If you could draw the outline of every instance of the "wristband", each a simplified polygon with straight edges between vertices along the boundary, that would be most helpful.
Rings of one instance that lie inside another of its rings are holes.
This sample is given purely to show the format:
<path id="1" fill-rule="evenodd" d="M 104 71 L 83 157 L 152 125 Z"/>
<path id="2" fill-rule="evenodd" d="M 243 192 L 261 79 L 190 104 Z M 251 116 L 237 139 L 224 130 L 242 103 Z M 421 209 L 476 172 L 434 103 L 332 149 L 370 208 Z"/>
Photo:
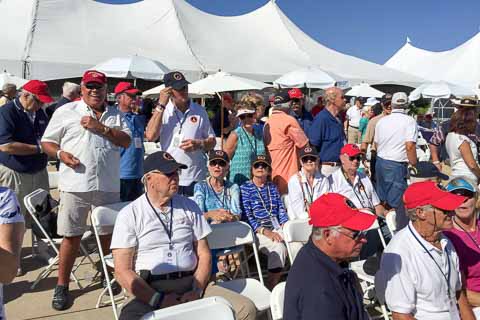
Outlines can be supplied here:
<path id="1" fill-rule="evenodd" d="M 158 112 L 163 112 L 165 110 L 165 106 L 161 105 L 162 104 L 157 104 L 156 108 L 154 109 Z"/>
<path id="2" fill-rule="evenodd" d="M 263 235 L 264 235 L 265 228 L 263 227 L 261 227 L 259 231 L 260 234 Z"/>
<path id="3" fill-rule="evenodd" d="M 64 151 L 60 149 L 56 152 L 56 155 L 57 159 L 60 159 L 60 153 Z"/>
<path id="4" fill-rule="evenodd" d="M 108 134 L 111 129 L 110 127 L 106 126 L 105 125 L 103 129 L 103 133 L 104 135 Z"/>
<path id="5" fill-rule="evenodd" d="M 434 161 L 431 163 L 436 164 L 440 164 L 440 161 L 436 160 L 438 161 Z"/>

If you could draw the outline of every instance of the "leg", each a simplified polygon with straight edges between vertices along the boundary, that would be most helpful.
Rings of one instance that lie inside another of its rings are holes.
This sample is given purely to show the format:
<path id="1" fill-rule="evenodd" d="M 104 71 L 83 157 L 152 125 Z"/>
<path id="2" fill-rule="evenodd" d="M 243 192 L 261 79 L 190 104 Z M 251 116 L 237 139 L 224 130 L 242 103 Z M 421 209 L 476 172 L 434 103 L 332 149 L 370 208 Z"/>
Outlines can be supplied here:
<path id="1" fill-rule="evenodd" d="M 233 307 L 235 314 L 235 319 L 240 320 L 255 320 L 257 311 L 255 305 L 250 299 L 235 292 L 211 283 L 207 287 L 203 296 L 206 297 L 219 296 L 226 299 Z"/>
<path id="2" fill-rule="evenodd" d="M 65 237 L 62 242 L 60 248 L 59 258 L 58 277 L 57 285 L 66 286 L 68 287 L 70 280 L 70 274 L 73 268 L 78 251 L 80 247 L 81 236 L 77 236 L 75 237 Z"/>
<path id="3" fill-rule="evenodd" d="M 285 244 L 282 242 L 274 242 L 269 238 L 258 233 L 257 237 L 259 241 L 259 247 L 260 251 L 268 256 L 268 268 L 269 272 L 267 278 L 267 287 L 270 291 L 278 283 L 281 277 L 281 272 L 285 265 L 287 254 L 287 250 Z"/>

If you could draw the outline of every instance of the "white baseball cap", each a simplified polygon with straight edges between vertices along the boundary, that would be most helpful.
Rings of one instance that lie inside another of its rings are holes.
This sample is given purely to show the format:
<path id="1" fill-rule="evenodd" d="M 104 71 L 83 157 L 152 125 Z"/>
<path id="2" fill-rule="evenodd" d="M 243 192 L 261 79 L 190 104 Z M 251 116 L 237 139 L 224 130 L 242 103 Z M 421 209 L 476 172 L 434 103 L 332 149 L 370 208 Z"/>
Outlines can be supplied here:
<path id="1" fill-rule="evenodd" d="M 370 97 L 370 99 L 369 97 L 364 105 L 365 106 L 372 106 L 380 102 L 374 97 Z"/>
<path id="2" fill-rule="evenodd" d="M 399 106 L 405 106 L 405 108 L 408 104 L 408 97 L 406 93 L 404 92 L 397 92 L 393 94 L 392 99 L 392 105 Z"/>
<path id="3" fill-rule="evenodd" d="M 250 109 L 244 109 L 246 108 L 237 110 L 236 117 L 238 117 L 245 114 L 253 114 L 257 111 Z"/>

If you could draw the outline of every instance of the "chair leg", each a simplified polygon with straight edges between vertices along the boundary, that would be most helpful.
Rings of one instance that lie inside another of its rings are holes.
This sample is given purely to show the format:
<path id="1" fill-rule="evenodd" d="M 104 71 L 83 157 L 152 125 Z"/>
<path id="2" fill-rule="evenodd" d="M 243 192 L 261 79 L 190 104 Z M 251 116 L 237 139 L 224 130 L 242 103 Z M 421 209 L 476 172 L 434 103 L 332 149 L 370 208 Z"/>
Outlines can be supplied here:
<path id="1" fill-rule="evenodd" d="M 96 266 L 94 261 L 92 259 L 90 255 L 82 243 L 80 246 L 80 249 L 83 255 L 89 260 L 90 264 L 94 267 Z"/>
<path id="2" fill-rule="evenodd" d="M 388 312 L 386 308 L 385 304 L 380 304 L 381 309 L 384 319 L 384 320 L 388 320 L 390 319 L 388 313 Z"/>

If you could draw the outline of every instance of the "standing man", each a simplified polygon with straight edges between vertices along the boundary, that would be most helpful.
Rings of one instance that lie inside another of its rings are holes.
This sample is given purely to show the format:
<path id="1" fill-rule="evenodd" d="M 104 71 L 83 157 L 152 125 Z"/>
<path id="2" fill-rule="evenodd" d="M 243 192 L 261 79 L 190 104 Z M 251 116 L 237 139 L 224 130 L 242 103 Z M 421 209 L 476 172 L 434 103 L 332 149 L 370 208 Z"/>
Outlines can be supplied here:
<path id="1" fill-rule="evenodd" d="M 297 121 L 289 113 L 291 108 L 290 101 L 290 96 L 287 91 L 283 91 L 275 95 L 274 100 L 274 108 L 271 116 L 267 121 L 264 128 L 264 142 L 272 161 L 272 177 L 273 181 L 278 187 L 280 194 L 284 194 L 288 192 L 288 182 L 291 176 L 295 174 L 299 171 L 298 158 L 298 149 L 307 146 L 308 139 Z"/>
<path id="2" fill-rule="evenodd" d="M 0 108 L 0 185 L 12 189 L 20 200 L 20 205 L 22 213 L 26 212 L 23 201 L 24 197 L 38 188 L 49 190 L 48 175 L 46 168 L 47 164 L 47 155 L 43 151 L 40 140 L 48 124 L 47 116 L 41 108 L 44 103 L 48 103 L 53 101 L 48 92 L 47 84 L 37 80 L 31 80 L 24 85 L 19 97 Z"/>
<path id="3" fill-rule="evenodd" d="M 56 103 L 52 104 L 46 108 L 46 112 L 49 118 L 51 118 L 53 114 L 57 109 L 65 104 L 76 100 L 80 98 L 80 87 L 78 84 L 70 82 L 66 82 L 63 84 L 62 91 L 62 96 Z"/>
<path id="4" fill-rule="evenodd" d="M 132 141 L 128 148 L 121 148 L 120 155 L 120 198 L 122 202 L 127 201 L 132 201 L 139 197 L 143 192 L 143 186 L 140 180 L 143 174 L 144 149 L 143 145 L 146 122 L 145 116 L 134 113 L 137 106 L 137 97 L 142 93 L 129 82 L 119 82 L 114 90 L 116 97 L 118 109 L 123 113 L 125 120 L 132 135 Z"/>
<path id="5" fill-rule="evenodd" d="M 362 110 L 364 102 L 363 97 L 356 97 L 354 105 L 348 109 L 346 113 L 345 130 L 347 131 L 348 143 L 351 144 L 356 144 L 360 143 L 359 124 L 360 120 L 362 116 Z"/>
<path id="6" fill-rule="evenodd" d="M 309 222 L 312 226 L 312 233 L 309 241 L 299 252 L 290 270 L 285 289 L 284 312 L 283 319 L 288 320 L 300 319 L 305 320 L 365 320 L 370 319 L 364 308 L 362 296 L 357 287 L 357 280 L 355 275 L 352 271 L 345 267 L 345 263 L 358 256 L 362 247 L 366 243 L 365 232 L 375 221 L 375 215 L 362 212 L 353 208 L 347 197 L 334 193 L 328 193 L 323 195 L 313 203 L 310 209 L 310 218 Z"/>
<path id="7" fill-rule="evenodd" d="M 69 286 L 71 271 L 80 246 L 81 237 L 87 229 L 87 215 L 94 207 L 114 203 L 120 201 L 120 148 L 127 148 L 130 143 L 130 131 L 121 112 L 117 108 L 108 106 L 105 102 L 107 90 L 106 77 L 103 73 L 93 70 L 89 70 L 84 73 L 81 84 L 82 100 L 66 104 L 55 112 L 42 138 L 42 146 L 47 154 L 60 160 L 59 190 L 61 203 L 58 215 L 58 233 L 64 237 L 60 247 L 58 277 L 57 284 L 53 296 L 52 307 L 57 310 L 63 310 L 70 307 Z M 102 246 L 107 255 L 110 244 L 112 230 L 100 230 Z"/>
<path id="8" fill-rule="evenodd" d="M 451 194 L 440 189 L 436 183 L 431 181 L 412 183 L 405 192 L 403 199 L 411 222 L 396 234 L 383 253 L 379 270 L 376 275 L 376 284 L 377 292 L 385 295 L 386 304 L 392 312 L 393 320 L 414 319 L 439 320 L 475 320 L 474 316 L 465 294 L 462 290 L 458 256 L 451 241 L 443 235 L 442 231 L 453 227 L 452 217 L 456 214 L 454 210 L 465 201 L 466 197 Z"/>
<path id="9" fill-rule="evenodd" d="M 17 88 L 15 84 L 9 83 L 5 83 L 2 88 L 2 94 L 0 98 L 0 107 L 1 107 L 10 102 L 16 97 L 17 92 Z"/>
<path id="10" fill-rule="evenodd" d="M 342 122 L 338 117 L 339 113 L 345 108 L 345 98 L 343 92 L 340 88 L 333 87 L 326 89 L 325 94 L 326 106 L 315 118 L 309 130 L 308 135 L 311 144 L 318 150 L 321 168 L 321 172 L 324 176 L 328 176 L 335 171 L 339 169 L 340 163 L 339 157 L 341 149 L 345 143 L 345 135 Z"/>
<path id="11" fill-rule="evenodd" d="M 417 162 L 416 147 L 416 141 L 418 132 L 416 122 L 414 118 L 406 114 L 406 110 L 408 107 L 408 98 L 405 92 L 396 92 L 392 98 L 392 113 L 388 117 L 384 117 L 379 120 L 376 126 L 374 139 L 376 146 L 377 153 L 376 170 L 376 177 L 377 189 L 380 199 L 384 202 L 387 209 L 394 208 L 398 208 L 401 204 L 401 199 L 403 194 L 407 187 L 407 169 L 408 165 L 415 167 Z"/>
<path id="12" fill-rule="evenodd" d="M 307 133 L 310 127 L 313 120 L 312 114 L 304 109 L 305 99 L 304 101 L 304 96 L 301 90 L 297 88 L 293 88 L 288 91 L 291 101 L 290 103 L 291 107 L 291 114 L 299 123 L 301 128 Z"/>
<path id="13" fill-rule="evenodd" d="M 180 172 L 179 193 L 188 196 L 193 196 L 195 183 L 205 179 L 207 171 L 207 164 L 206 152 L 214 148 L 216 143 L 215 134 L 210 124 L 207 113 L 204 108 L 188 99 L 188 82 L 182 73 L 178 72 L 170 72 L 164 76 L 165 89 L 160 92 L 159 100 L 154 113 L 147 126 L 145 135 L 148 141 L 160 141 L 161 149 L 169 153 L 177 160 L 188 167 Z"/>

